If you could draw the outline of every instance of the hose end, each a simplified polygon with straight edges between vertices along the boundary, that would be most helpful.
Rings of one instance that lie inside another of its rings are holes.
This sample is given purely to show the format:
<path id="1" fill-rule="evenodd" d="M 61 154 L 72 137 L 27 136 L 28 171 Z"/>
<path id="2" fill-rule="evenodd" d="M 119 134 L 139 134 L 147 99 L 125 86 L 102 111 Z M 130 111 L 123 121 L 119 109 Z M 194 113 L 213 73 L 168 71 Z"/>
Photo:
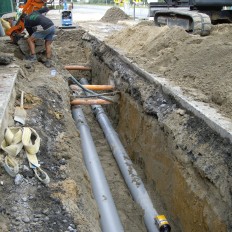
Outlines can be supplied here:
<path id="1" fill-rule="evenodd" d="M 158 227 L 160 232 L 169 232 L 171 231 L 171 227 L 168 222 L 165 216 L 163 215 L 158 215 L 154 218 L 155 220 L 155 222 L 157 226 Z"/>

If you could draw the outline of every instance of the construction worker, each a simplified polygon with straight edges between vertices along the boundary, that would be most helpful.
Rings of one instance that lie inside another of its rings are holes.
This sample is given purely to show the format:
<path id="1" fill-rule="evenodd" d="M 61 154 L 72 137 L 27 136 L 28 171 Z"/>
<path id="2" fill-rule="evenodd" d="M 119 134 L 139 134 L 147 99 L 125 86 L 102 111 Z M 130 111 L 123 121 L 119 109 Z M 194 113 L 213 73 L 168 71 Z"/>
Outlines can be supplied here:
<path id="1" fill-rule="evenodd" d="M 32 62 L 37 60 L 35 49 L 35 40 L 37 39 L 41 39 L 45 40 L 46 55 L 47 59 L 45 63 L 46 68 L 47 67 L 51 67 L 52 66 L 51 59 L 52 53 L 51 46 L 55 32 L 55 28 L 54 24 L 50 19 L 43 15 L 43 14 L 48 12 L 50 10 L 46 7 L 45 7 L 33 12 L 29 15 L 23 16 L 24 22 L 25 27 L 29 34 L 29 36 L 27 40 L 30 50 L 30 55 L 27 60 L 32 61 Z M 36 31 L 37 27 L 37 26 L 40 26 L 44 29 L 41 31 Z"/>

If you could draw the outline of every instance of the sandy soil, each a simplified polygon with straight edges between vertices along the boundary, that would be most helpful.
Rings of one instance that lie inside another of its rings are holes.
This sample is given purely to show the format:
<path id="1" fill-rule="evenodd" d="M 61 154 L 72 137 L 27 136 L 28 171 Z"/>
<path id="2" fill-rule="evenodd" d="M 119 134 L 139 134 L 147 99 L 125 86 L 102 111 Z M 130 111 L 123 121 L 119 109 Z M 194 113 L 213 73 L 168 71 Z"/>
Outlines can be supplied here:
<path id="1" fill-rule="evenodd" d="M 125 14 L 123 10 L 122 10 L 117 7 L 114 7 L 110 8 L 110 9 L 106 11 L 105 15 L 102 17 L 100 21 L 105 22 L 116 23 L 120 20 L 124 20 L 129 19 L 129 16 Z"/>
<path id="2" fill-rule="evenodd" d="M 174 28 L 162 27 L 155 27 L 152 22 L 143 22 L 134 26 L 115 33 L 105 41 L 122 52 L 134 62 L 147 71 L 158 75 L 167 78 L 176 85 L 181 86 L 185 94 L 190 95 L 196 100 L 205 102 L 216 108 L 220 113 L 229 118 L 232 118 L 232 96 L 231 92 L 232 88 L 231 75 L 232 68 L 230 58 L 232 49 L 230 36 L 232 31 L 232 25 L 220 25 L 214 26 L 211 34 L 207 38 L 189 34 L 179 27 Z"/>

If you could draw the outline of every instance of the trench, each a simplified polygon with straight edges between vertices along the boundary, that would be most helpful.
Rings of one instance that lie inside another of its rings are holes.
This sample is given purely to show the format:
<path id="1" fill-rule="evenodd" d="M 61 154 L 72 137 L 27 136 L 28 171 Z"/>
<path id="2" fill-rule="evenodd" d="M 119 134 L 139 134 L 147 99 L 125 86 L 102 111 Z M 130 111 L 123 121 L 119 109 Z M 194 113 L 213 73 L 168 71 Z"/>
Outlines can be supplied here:
<path id="1" fill-rule="evenodd" d="M 84 76 L 93 84 L 113 84 L 120 93 L 119 103 L 103 106 L 107 113 L 122 142 L 134 164 L 136 170 L 142 179 L 155 207 L 159 214 L 165 214 L 172 227 L 172 231 L 230 231 L 232 227 L 231 216 L 231 189 L 229 185 L 231 181 L 231 169 L 232 165 L 231 156 L 231 140 L 222 136 L 203 119 L 187 108 L 171 94 L 164 90 L 161 84 L 153 80 L 151 76 L 111 47 L 90 34 L 82 32 L 82 45 L 88 59 L 88 63 L 92 68 L 92 73 L 71 72 L 77 78 Z M 98 124 L 92 114 L 89 106 L 84 106 L 83 109 L 87 117 L 100 159 L 125 231 L 147 231 L 143 219 L 143 213 L 141 209 L 133 200 L 114 159 L 110 153 L 110 149 Z"/>
<path id="2" fill-rule="evenodd" d="M 50 69 L 45 68 L 40 62 L 25 68 L 18 74 L 16 85 L 16 95 L 20 95 L 21 88 L 26 91 L 28 110 L 27 125 L 34 128 L 40 134 L 42 141 L 40 150 L 38 154 L 42 167 L 49 175 L 51 179 L 51 186 L 44 186 L 35 179 L 33 172 L 24 170 L 20 168 L 24 181 L 21 185 L 15 186 L 12 179 L 1 168 L 0 177 L 4 181 L 0 188 L 1 202 L 0 229 L 4 231 L 101 231 L 99 213 L 93 196 L 90 178 L 85 168 L 81 150 L 80 138 L 70 111 L 70 101 L 73 97 L 67 83 L 70 74 L 78 80 L 85 76 L 91 84 L 113 84 L 120 95 L 118 103 L 102 105 L 119 137 L 144 185 L 158 214 L 164 214 L 172 227 L 172 231 L 232 231 L 232 225 L 232 189 L 232 160 L 231 153 L 232 149 L 230 134 L 219 130 L 204 116 L 191 107 L 181 98 L 176 96 L 175 91 L 168 90 L 166 83 L 161 81 L 155 75 L 151 75 L 123 55 L 94 36 L 80 29 L 72 31 L 58 31 L 57 38 L 53 45 L 55 66 L 57 70 L 57 76 L 51 78 Z M 140 206 L 136 203 L 127 187 L 104 135 L 89 106 L 82 106 L 114 201 L 125 232 L 148 231 L 144 222 L 144 213 Z M 68 71 L 63 68 L 67 64 L 91 66 L 92 71 Z M 6 52 L 14 54 L 19 64 L 23 67 L 25 63 L 14 45 L 8 45 Z M 8 125 L 14 125 L 12 114 L 13 103 L 11 102 Z M 2 50 L 6 43 L 1 43 Z M 29 165 L 22 160 L 24 166 Z M 68 42 L 62 46 L 64 41 Z"/>

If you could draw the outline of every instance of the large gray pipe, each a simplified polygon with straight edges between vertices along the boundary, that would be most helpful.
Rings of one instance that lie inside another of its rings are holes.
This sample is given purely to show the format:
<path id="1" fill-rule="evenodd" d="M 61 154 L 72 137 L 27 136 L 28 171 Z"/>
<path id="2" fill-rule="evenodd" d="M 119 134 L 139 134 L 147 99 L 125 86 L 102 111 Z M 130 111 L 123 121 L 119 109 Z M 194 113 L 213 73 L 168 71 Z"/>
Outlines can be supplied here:
<path id="1" fill-rule="evenodd" d="M 90 131 L 81 108 L 75 105 L 72 109 L 72 114 L 78 128 L 80 132 L 82 148 L 85 164 L 89 173 L 93 189 L 93 192 L 99 209 L 102 231 L 107 232 L 119 232 L 124 231 L 120 220 L 108 185 L 99 159 L 96 150 Z"/>
<path id="2" fill-rule="evenodd" d="M 155 224 L 154 217 L 158 215 L 157 211 L 154 209 L 153 204 L 147 192 L 141 179 L 133 167 L 133 164 L 117 135 L 102 107 L 98 105 L 92 105 L 93 111 L 99 123 L 102 128 L 106 138 L 110 146 L 114 156 L 117 162 L 121 172 L 130 191 L 134 199 L 141 207 L 144 211 L 144 220 L 148 231 L 151 232 L 159 232 L 159 231 Z M 82 84 L 89 84 L 85 78 L 82 78 L 81 81 Z"/>

